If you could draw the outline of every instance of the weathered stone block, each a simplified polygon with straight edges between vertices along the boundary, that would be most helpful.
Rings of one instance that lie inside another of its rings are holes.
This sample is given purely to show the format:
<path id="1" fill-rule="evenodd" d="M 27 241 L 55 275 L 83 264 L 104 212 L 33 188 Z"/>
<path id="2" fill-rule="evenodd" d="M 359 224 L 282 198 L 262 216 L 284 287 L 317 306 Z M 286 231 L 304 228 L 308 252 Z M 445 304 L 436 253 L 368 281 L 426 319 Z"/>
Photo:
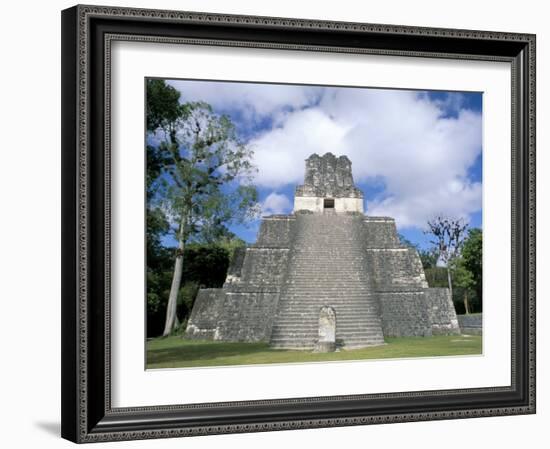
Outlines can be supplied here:
<path id="1" fill-rule="evenodd" d="M 482 335 L 482 313 L 477 313 L 475 314 L 461 315 L 457 315 L 459 326 L 463 334 L 478 335 Z"/>
<path id="2" fill-rule="evenodd" d="M 201 289 L 199 291 L 190 316 L 188 322 L 185 335 L 189 338 L 196 339 L 216 339 L 218 329 L 219 315 L 220 310 L 225 294 L 222 289 Z"/>
<path id="3" fill-rule="evenodd" d="M 425 291 L 426 301 L 432 324 L 432 332 L 436 335 L 449 335 L 460 334 L 460 330 L 456 313 L 451 297 L 449 289 L 445 288 L 427 288 Z"/>

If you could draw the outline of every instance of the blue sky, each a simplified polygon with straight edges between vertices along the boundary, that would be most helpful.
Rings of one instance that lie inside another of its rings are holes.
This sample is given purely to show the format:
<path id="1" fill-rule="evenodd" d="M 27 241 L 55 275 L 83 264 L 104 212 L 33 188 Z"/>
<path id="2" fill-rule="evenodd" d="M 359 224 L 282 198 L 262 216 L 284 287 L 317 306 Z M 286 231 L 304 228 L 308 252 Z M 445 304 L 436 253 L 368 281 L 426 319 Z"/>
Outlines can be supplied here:
<path id="1" fill-rule="evenodd" d="M 428 237 L 423 234 L 427 220 L 438 214 L 464 218 L 473 227 L 481 227 L 482 169 L 482 94 L 475 92 L 446 92 L 385 89 L 184 80 L 166 80 L 181 93 L 180 101 L 207 101 L 217 113 L 230 115 L 241 136 L 254 150 L 254 162 L 258 168 L 256 182 L 264 215 L 292 212 L 295 185 L 303 183 L 304 160 L 312 153 L 346 155 L 350 158 L 356 185 L 364 192 L 366 215 L 390 216 L 396 219 L 398 231 L 411 241 L 423 248 L 428 247 Z M 255 242 L 260 220 L 247 225 L 231 226 L 232 231 L 247 242 Z"/>

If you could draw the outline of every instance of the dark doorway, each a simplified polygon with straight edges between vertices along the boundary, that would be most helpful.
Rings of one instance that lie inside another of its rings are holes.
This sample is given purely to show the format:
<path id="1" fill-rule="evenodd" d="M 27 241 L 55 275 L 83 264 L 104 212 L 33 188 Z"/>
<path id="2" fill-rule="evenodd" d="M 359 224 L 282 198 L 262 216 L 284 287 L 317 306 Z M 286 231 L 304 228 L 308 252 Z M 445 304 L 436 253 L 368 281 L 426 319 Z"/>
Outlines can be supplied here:
<path id="1" fill-rule="evenodd" d="M 334 209 L 334 199 L 324 199 L 324 209 Z"/>

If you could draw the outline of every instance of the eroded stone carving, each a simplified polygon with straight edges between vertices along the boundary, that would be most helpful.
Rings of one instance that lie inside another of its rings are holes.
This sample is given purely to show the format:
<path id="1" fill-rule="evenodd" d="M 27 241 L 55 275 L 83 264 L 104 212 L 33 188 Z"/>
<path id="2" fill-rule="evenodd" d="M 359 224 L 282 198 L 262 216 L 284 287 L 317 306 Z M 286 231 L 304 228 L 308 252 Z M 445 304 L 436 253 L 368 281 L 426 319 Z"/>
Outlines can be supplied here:
<path id="1" fill-rule="evenodd" d="M 316 348 L 318 352 L 333 352 L 336 348 L 336 315 L 333 308 L 329 307 L 321 307 L 319 315 L 319 340 Z"/>
<path id="2" fill-rule="evenodd" d="M 363 192 L 355 187 L 352 174 L 351 161 L 345 156 L 337 157 L 329 152 L 322 156 L 315 154 L 306 159 L 306 166 L 304 184 L 296 187 L 294 211 L 307 210 L 320 213 L 325 207 L 326 199 L 330 199 L 336 212 L 363 212 Z"/>

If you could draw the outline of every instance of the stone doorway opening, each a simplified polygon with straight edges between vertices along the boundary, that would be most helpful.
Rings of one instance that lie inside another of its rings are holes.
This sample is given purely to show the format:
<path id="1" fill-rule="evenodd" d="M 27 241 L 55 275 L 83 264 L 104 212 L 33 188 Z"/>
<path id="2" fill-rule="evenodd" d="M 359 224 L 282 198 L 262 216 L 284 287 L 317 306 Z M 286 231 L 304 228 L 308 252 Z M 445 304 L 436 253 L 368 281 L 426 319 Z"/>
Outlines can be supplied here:
<path id="1" fill-rule="evenodd" d="M 335 205 L 335 200 L 333 199 L 326 198 L 325 200 L 324 198 L 323 207 L 325 209 L 334 209 Z"/>

